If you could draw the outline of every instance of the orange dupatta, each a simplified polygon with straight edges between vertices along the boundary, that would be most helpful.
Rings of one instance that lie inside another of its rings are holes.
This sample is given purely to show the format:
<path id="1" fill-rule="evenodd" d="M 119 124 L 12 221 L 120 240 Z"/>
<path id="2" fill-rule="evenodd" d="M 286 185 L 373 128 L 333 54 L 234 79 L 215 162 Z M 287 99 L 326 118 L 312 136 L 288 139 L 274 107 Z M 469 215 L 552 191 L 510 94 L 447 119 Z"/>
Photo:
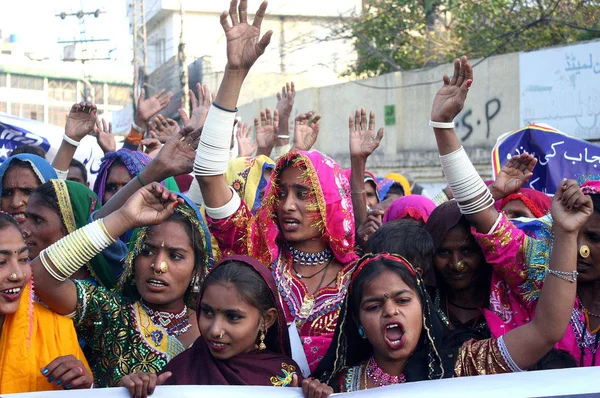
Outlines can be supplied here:
<path id="1" fill-rule="evenodd" d="M 6 394 L 11 393 L 59 390 L 57 386 L 48 382 L 46 377 L 41 374 L 41 369 L 60 356 L 71 355 L 82 361 L 86 368 L 92 373 L 79 345 L 75 329 L 71 319 L 59 315 L 37 302 L 30 303 L 31 283 L 24 288 L 17 312 L 6 316 L 0 337 L 0 393 Z"/>

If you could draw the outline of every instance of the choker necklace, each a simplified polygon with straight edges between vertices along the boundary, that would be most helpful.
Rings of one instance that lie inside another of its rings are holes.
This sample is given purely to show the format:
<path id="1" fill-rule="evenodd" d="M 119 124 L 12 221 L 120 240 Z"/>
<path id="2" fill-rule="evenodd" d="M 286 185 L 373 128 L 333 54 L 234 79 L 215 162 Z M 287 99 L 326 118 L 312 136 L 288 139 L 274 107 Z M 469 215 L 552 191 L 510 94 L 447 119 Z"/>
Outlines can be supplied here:
<path id="1" fill-rule="evenodd" d="M 389 385 L 398 384 L 406 382 L 406 378 L 403 373 L 393 376 L 385 372 L 380 368 L 375 359 L 373 355 L 367 364 L 366 373 L 369 379 L 371 379 L 376 386 L 381 387 Z"/>
<path id="2" fill-rule="evenodd" d="M 192 326 L 189 322 L 189 318 L 187 315 L 188 309 L 184 306 L 181 312 L 177 313 L 165 311 L 158 311 L 150 308 L 141 301 L 142 306 L 151 318 L 152 322 L 165 328 L 168 334 L 177 337 L 187 331 Z"/>
<path id="3" fill-rule="evenodd" d="M 288 245 L 288 249 L 291 254 L 293 262 L 303 266 L 315 266 L 324 264 L 331 261 L 333 259 L 334 255 L 332 251 L 328 246 L 323 251 L 314 253 L 308 252 L 304 252 L 296 249 Z"/>

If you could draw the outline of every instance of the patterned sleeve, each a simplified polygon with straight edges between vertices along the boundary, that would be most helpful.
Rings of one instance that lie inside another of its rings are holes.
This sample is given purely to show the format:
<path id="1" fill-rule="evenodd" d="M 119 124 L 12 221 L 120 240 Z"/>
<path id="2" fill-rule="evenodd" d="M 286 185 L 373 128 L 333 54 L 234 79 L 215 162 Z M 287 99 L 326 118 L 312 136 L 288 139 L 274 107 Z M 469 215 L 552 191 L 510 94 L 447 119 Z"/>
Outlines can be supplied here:
<path id="1" fill-rule="evenodd" d="M 73 320 L 79 337 L 83 339 L 92 349 L 97 349 L 96 343 L 100 341 L 100 336 L 104 335 L 112 330 L 117 330 L 113 326 L 122 319 L 120 315 L 124 309 L 118 297 L 106 289 L 101 286 L 95 286 L 86 281 L 80 280 L 74 280 L 77 290 L 78 299 L 77 306 Z"/>
<path id="2" fill-rule="evenodd" d="M 251 213 L 244 201 L 242 201 L 237 211 L 230 216 L 222 219 L 212 219 L 210 216 L 206 215 L 209 230 L 212 236 L 216 239 L 223 258 L 228 256 L 237 254 L 244 255 L 248 255 L 247 236 L 248 228 L 252 217 Z"/>
<path id="3" fill-rule="evenodd" d="M 530 302 L 536 300 L 539 296 L 550 258 L 551 242 L 551 221 L 550 217 L 534 220 L 538 230 L 535 239 L 527 235 L 525 231 L 518 228 L 502 214 L 501 215 L 496 227 L 488 234 L 477 233 L 473 227 L 472 232 L 480 246 L 487 262 L 493 267 L 494 271 L 523 297 L 525 301 Z"/>
<path id="4" fill-rule="evenodd" d="M 454 369 L 454 377 L 458 377 L 484 375 L 515 372 L 523 371 L 516 364 L 512 359 L 505 345 L 502 337 L 482 340 L 477 341 L 473 339 L 466 342 L 460 347 Z"/>

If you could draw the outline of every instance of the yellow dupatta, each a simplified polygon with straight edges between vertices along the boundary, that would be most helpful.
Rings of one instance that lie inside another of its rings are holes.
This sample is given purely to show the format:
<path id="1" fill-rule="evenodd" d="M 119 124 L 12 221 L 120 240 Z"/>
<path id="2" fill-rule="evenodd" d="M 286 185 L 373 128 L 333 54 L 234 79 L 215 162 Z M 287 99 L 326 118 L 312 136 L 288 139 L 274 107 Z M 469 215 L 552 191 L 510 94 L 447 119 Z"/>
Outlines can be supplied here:
<path id="1" fill-rule="evenodd" d="M 86 368 L 92 373 L 79 345 L 75 329 L 71 319 L 59 315 L 37 302 L 31 302 L 31 282 L 25 288 L 22 294 L 17 312 L 6 316 L 2 328 L 0 338 L 0 394 L 54 390 L 60 390 L 57 386 L 48 382 L 46 377 L 41 374 L 41 369 L 60 356 L 71 355 L 82 361 Z"/>

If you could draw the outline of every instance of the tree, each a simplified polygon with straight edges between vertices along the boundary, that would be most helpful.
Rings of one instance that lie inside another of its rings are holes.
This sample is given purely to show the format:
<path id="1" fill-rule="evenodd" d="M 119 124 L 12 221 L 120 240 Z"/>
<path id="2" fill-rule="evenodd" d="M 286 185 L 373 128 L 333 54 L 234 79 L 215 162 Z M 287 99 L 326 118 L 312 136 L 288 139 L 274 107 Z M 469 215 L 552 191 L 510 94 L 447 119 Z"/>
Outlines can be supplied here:
<path id="1" fill-rule="evenodd" d="M 352 39 L 358 55 L 358 62 L 348 70 L 347 75 L 372 76 L 394 71 L 418 68 L 447 62 L 459 55 L 466 54 L 472 59 L 510 52 L 525 51 L 600 37 L 600 0 L 473 0 L 466 2 L 451 0 L 365 0 L 362 14 L 334 31 L 332 37 Z"/>

